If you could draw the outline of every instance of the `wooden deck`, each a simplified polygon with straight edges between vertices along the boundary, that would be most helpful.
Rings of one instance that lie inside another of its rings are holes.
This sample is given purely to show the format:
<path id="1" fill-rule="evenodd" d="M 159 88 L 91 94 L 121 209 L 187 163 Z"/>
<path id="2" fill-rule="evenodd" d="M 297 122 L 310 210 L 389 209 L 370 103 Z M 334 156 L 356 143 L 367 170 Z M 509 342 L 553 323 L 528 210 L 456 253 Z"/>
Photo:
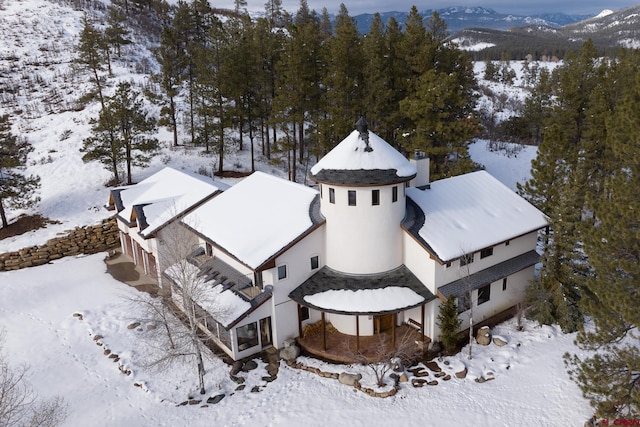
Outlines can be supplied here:
<path id="1" fill-rule="evenodd" d="M 327 361 L 341 363 L 361 363 L 365 361 L 374 362 L 384 358 L 396 351 L 414 356 L 421 357 L 426 349 L 430 341 L 428 337 L 422 336 L 417 329 L 408 325 L 403 325 L 396 327 L 395 336 L 395 350 L 392 332 L 385 332 L 371 336 L 364 336 L 358 337 L 351 335 L 342 334 L 329 325 L 326 331 L 326 351 L 324 347 L 321 329 L 305 336 L 297 338 L 297 343 L 304 352 Z"/>

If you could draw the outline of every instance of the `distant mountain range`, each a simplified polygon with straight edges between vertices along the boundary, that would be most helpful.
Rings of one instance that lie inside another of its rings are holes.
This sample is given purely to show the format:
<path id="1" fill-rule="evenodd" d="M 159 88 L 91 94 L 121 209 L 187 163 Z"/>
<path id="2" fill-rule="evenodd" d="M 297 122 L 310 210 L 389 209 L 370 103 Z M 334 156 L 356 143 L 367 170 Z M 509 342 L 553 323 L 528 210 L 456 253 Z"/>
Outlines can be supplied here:
<path id="1" fill-rule="evenodd" d="M 540 23 L 530 23 L 505 30 L 494 27 L 480 25 L 474 27 L 470 26 L 454 34 L 455 40 L 464 48 L 473 50 L 473 46 L 490 46 L 475 54 L 477 60 L 481 56 L 494 59 L 499 58 L 500 52 L 505 51 L 512 53 L 512 58 L 517 58 L 530 53 L 537 59 L 542 55 L 554 55 L 562 58 L 565 51 L 578 49 L 586 39 L 591 39 L 602 54 L 614 54 L 619 47 L 640 48 L 640 4 L 616 11 L 606 11 L 596 16 L 560 26 Z"/>
<path id="2" fill-rule="evenodd" d="M 453 34 L 468 28 L 477 27 L 504 30 L 519 26 L 532 25 L 537 25 L 555 28 L 578 22 L 593 17 L 589 15 L 571 15 L 555 13 L 545 13 L 533 15 L 524 15 L 503 14 L 489 8 L 479 7 L 457 7 L 439 9 L 428 9 L 419 12 L 426 20 L 436 11 L 447 24 L 449 32 Z M 361 14 L 353 16 L 361 33 L 368 33 L 374 14 Z M 386 24 L 390 17 L 394 17 L 399 23 L 404 24 L 408 12 L 385 12 L 380 14 L 382 21 Z"/>

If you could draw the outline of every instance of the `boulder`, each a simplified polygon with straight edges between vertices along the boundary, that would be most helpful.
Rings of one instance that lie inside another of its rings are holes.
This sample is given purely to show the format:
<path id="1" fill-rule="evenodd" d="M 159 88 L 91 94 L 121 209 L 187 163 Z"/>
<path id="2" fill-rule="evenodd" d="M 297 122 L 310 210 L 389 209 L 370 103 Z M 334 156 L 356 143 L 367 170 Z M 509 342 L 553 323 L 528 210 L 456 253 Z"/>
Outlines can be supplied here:
<path id="1" fill-rule="evenodd" d="M 498 346 L 501 347 L 506 345 L 509 343 L 502 337 L 498 336 L 494 336 L 493 339 L 493 343 Z"/>
<path id="2" fill-rule="evenodd" d="M 249 372 L 249 371 L 257 369 L 258 365 L 254 360 L 249 360 L 243 364 L 242 370 L 245 372 Z"/>
<path id="3" fill-rule="evenodd" d="M 231 376 L 235 376 L 242 370 L 243 366 L 244 365 L 242 361 L 237 361 L 233 363 L 230 374 Z"/>
<path id="4" fill-rule="evenodd" d="M 362 379 L 362 375 L 360 374 L 356 374 L 348 373 L 342 372 L 344 373 L 340 373 L 338 377 L 338 381 L 342 384 L 353 386 Z"/>
<path id="5" fill-rule="evenodd" d="M 489 327 L 485 326 L 479 329 L 476 335 L 476 342 L 480 345 L 486 346 L 490 344 L 492 340 L 492 337 L 491 332 Z"/>
<path id="6" fill-rule="evenodd" d="M 288 362 L 293 361 L 300 355 L 300 350 L 298 346 L 294 344 L 292 344 L 287 347 L 280 349 L 279 354 L 280 358 Z"/>
<path id="7" fill-rule="evenodd" d="M 457 378 L 462 379 L 466 378 L 468 372 L 466 366 L 462 371 L 456 372 L 455 375 Z"/>
<path id="8" fill-rule="evenodd" d="M 399 382 L 404 383 L 404 382 L 408 382 L 408 378 L 407 374 L 403 372 L 400 376 L 399 378 Z"/>

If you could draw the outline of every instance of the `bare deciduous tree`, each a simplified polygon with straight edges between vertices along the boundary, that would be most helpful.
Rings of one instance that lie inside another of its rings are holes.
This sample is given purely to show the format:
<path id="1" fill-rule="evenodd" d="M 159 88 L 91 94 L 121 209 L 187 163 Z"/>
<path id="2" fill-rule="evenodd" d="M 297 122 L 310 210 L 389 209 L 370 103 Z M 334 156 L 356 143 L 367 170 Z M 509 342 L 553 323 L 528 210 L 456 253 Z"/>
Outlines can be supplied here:
<path id="1" fill-rule="evenodd" d="M 63 398 L 58 396 L 43 400 L 38 398 L 37 394 L 27 380 L 29 369 L 27 365 L 10 366 L 2 353 L 3 334 L 0 330 L 0 426 L 17 426 L 27 425 L 31 427 L 53 427 L 61 424 L 68 417 L 68 410 Z"/>
<path id="2" fill-rule="evenodd" d="M 348 340 L 345 344 L 347 356 L 370 369 L 374 373 L 378 387 L 383 387 L 386 385 L 385 380 L 386 376 L 399 361 L 403 365 L 409 365 L 419 360 L 422 354 L 422 349 L 415 342 L 412 338 L 412 334 L 408 331 L 400 337 L 396 339 L 395 346 L 391 343 L 388 334 L 381 333 L 377 334 L 378 340 L 366 347 L 355 351 L 350 348 Z"/>
<path id="3" fill-rule="evenodd" d="M 157 350 L 152 356 L 149 366 L 168 367 L 176 360 L 185 358 L 193 360 L 197 367 L 200 394 L 205 394 L 204 378 L 205 372 L 204 359 L 214 356 L 205 343 L 206 336 L 204 330 L 213 317 L 225 316 L 227 311 L 219 301 L 218 293 L 201 273 L 192 256 L 199 249 L 197 237 L 176 221 L 163 230 L 160 239 L 159 257 L 163 280 L 171 282 L 171 295 L 166 295 L 161 291 L 160 296 L 153 298 L 142 296 L 134 301 L 138 306 L 143 307 L 143 316 L 147 317 L 145 321 L 155 324 L 156 328 L 148 333 L 150 346 Z"/>

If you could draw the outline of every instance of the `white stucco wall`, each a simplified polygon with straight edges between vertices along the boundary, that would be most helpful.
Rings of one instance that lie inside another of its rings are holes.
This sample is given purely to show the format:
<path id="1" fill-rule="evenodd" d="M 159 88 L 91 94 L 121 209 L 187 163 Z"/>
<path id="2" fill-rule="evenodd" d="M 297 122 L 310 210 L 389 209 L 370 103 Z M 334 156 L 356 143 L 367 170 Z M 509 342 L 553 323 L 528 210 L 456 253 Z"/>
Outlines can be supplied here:
<path id="1" fill-rule="evenodd" d="M 404 182 L 399 184 L 384 186 L 350 187 L 322 184 L 322 213 L 326 219 L 326 264 L 337 271 L 356 274 L 369 274 L 392 270 L 402 264 L 402 240 L 400 224 L 405 214 L 405 201 Z M 348 190 L 356 191 L 356 206 L 348 206 Z M 372 206 L 372 190 L 380 190 L 380 205 Z M 392 189 L 395 185 L 398 190 L 398 201 L 392 202 Z M 330 203 L 330 188 L 335 190 L 335 203 Z"/>
<path id="2" fill-rule="evenodd" d="M 442 268 L 419 243 L 407 232 L 403 231 L 403 242 L 404 264 L 435 296 L 436 292 L 435 279 L 436 270 Z"/>

